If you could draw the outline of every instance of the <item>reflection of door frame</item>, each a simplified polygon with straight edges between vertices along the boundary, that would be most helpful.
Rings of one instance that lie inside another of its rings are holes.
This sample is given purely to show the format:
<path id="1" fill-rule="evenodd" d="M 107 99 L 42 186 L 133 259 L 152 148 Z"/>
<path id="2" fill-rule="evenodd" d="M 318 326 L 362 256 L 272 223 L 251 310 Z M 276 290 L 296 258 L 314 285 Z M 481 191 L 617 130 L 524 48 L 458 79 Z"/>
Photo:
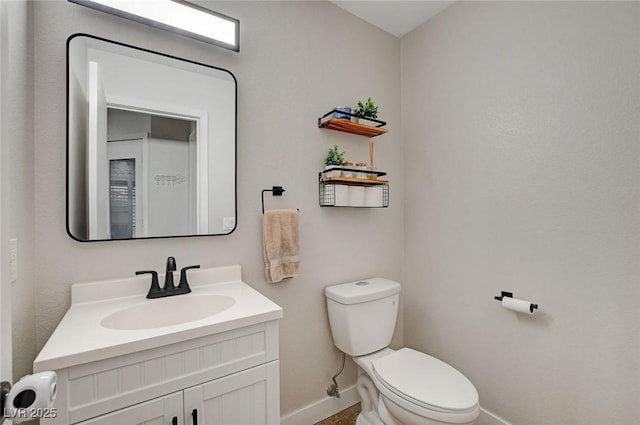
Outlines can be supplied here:
<path id="1" fill-rule="evenodd" d="M 136 234 L 132 237 L 146 237 L 149 235 L 148 228 L 148 210 L 149 174 L 148 167 L 149 151 L 150 147 L 149 138 L 147 133 L 135 133 L 133 134 L 119 135 L 115 137 L 108 138 L 107 143 L 128 142 L 133 142 L 140 141 L 141 145 L 141 154 L 139 158 L 135 155 L 136 163 L 136 184 L 137 188 L 136 193 Z M 110 150 L 108 144 L 107 153 L 107 160 L 118 159 L 123 159 L 125 155 L 116 155 Z M 106 196 L 111 196 L 108 192 Z M 138 199 L 138 194 L 142 195 Z M 109 231 L 111 235 L 111 227 Z"/>
<path id="2" fill-rule="evenodd" d="M 110 239 L 109 228 L 108 203 L 108 197 L 102 196 L 102 188 L 108 187 L 108 164 L 105 159 L 106 153 L 107 123 L 107 107 L 106 96 L 102 82 L 102 70 L 98 63 L 90 61 L 88 71 L 87 104 L 87 174 L 86 178 L 87 184 L 87 227 L 89 239 Z"/>
<path id="3" fill-rule="evenodd" d="M 11 309 L 10 283 L 5 274 L 5 262 L 8 253 L 6 249 L 5 240 L 2 236 L 5 225 L 7 220 L 7 216 L 2 206 L 5 200 L 4 197 L 8 192 L 6 189 L 6 183 L 8 180 L 4 178 L 2 163 L 4 155 L 7 151 L 1 147 L 6 146 L 6 141 L 2 140 L 0 144 L 0 174 L 3 178 L 0 181 L 0 255 L 1 260 L 0 263 L 0 381 L 8 380 L 12 380 L 12 343 L 11 328 L 12 324 L 11 315 Z M 9 15 L 6 11 L 6 6 L 5 2 L 0 2 L 0 29 L 5 30 L 2 28 L 5 17 Z M 9 56 L 4 54 L 8 51 L 6 43 L 0 43 L 0 64 Z M 7 82 L 3 74 L 0 78 L 0 93 L 4 92 Z M 1 130 L 3 116 L 2 107 L 0 101 L 0 128 Z M 3 134 L 0 131 L 0 140 Z"/>
<path id="4" fill-rule="evenodd" d="M 208 122 L 208 113 L 204 110 L 190 109 L 151 102 L 145 100 L 128 98 L 120 96 L 107 95 L 107 107 L 112 108 L 173 118 L 194 121 L 196 122 L 196 138 L 195 142 L 196 158 L 196 186 L 195 191 L 196 211 L 196 234 L 209 234 L 209 227 L 209 158 L 208 143 L 209 139 Z M 194 143 L 190 142 L 190 152 Z M 192 208 L 192 203 L 188 208 Z"/>

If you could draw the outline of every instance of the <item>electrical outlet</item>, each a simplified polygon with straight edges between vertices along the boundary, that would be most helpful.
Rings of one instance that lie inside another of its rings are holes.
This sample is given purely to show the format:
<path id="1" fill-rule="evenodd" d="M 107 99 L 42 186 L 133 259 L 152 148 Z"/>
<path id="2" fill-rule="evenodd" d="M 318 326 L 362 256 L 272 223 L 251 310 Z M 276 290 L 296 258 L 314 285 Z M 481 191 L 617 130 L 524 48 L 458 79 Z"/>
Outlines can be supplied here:
<path id="1" fill-rule="evenodd" d="M 18 254 L 17 239 L 13 237 L 10 241 L 10 279 L 11 283 L 15 283 L 18 278 Z"/>

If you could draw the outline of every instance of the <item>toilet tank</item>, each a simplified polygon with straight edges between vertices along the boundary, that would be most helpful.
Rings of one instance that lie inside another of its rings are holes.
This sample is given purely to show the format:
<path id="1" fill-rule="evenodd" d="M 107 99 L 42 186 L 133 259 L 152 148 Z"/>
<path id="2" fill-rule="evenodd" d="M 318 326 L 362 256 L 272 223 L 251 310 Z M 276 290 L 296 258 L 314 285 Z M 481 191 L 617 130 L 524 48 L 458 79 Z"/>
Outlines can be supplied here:
<path id="1" fill-rule="evenodd" d="M 362 356 L 383 349 L 389 345 L 393 336 L 398 311 L 400 284 L 394 281 L 382 278 L 372 278 L 365 280 L 330 286 L 325 289 L 330 326 L 335 345 L 342 351 L 352 356 Z"/>

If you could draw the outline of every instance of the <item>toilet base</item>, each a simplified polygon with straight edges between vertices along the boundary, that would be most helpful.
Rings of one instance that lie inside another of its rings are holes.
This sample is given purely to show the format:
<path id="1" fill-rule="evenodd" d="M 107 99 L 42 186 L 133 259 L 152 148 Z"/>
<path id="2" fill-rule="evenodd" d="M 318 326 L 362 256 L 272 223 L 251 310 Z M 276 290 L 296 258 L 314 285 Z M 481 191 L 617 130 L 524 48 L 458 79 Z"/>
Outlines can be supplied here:
<path id="1" fill-rule="evenodd" d="M 385 425 L 469 425 L 475 425 L 476 420 L 457 422 L 446 422 L 417 415 L 400 407 L 390 400 L 381 395 L 378 404 L 378 412 Z"/>
<path id="2" fill-rule="evenodd" d="M 383 422 L 377 422 L 379 423 L 374 422 L 372 423 L 361 414 L 360 413 L 356 419 L 355 425 L 379 425 L 377 424 L 385 425 L 381 423 Z"/>
<path id="3" fill-rule="evenodd" d="M 361 411 L 356 420 L 356 425 L 398 425 L 393 423 L 384 423 L 379 416 L 377 411 L 378 391 L 374 384 L 366 373 L 361 373 L 358 378 L 356 387 L 361 400 Z"/>

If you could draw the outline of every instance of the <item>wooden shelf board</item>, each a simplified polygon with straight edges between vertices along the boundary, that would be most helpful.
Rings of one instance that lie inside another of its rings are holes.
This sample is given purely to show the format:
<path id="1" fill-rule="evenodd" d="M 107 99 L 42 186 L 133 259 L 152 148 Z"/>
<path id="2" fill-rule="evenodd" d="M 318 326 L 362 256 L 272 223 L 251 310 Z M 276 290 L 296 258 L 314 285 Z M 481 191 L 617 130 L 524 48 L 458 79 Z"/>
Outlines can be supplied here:
<path id="1" fill-rule="evenodd" d="M 333 118 L 320 123 L 320 127 L 359 135 L 369 137 L 374 137 L 388 132 L 388 130 L 383 128 L 357 123 L 346 119 L 339 119 Z"/>
<path id="2" fill-rule="evenodd" d="M 370 185 L 380 185 L 389 184 L 389 180 L 382 180 L 364 179 L 344 177 L 332 177 L 330 178 L 326 177 L 321 179 L 322 182 L 337 183 L 353 184 Z"/>

